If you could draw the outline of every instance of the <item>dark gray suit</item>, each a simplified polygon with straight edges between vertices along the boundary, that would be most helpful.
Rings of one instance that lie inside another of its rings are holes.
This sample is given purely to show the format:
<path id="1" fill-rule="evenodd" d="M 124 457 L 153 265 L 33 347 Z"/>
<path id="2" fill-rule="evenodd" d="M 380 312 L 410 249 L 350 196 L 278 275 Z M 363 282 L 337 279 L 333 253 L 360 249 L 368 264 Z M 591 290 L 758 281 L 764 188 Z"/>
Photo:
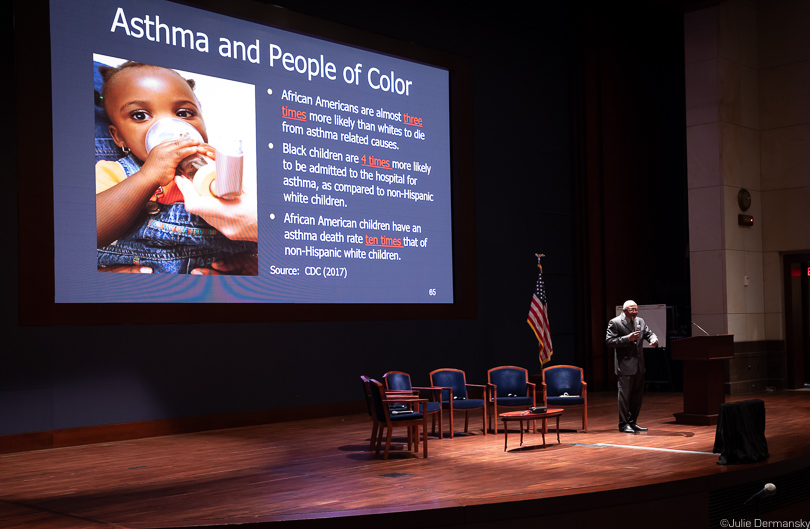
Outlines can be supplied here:
<path id="1" fill-rule="evenodd" d="M 636 423 L 641 406 L 642 400 L 645 368 L 644 363 L 643 344 L 644 340 L 651 342 L 657 341 L 657 337 L 640 317 L 635 317 L 635 323 L 631 323 L 624 312 L 609 322 L 606 334 L 606 346 L 614 348 L 614 371 L 617 376 L 618 388 L 619 420 L 619 428 Z M 634 344 L 627 336 L 638 329 L 641 337 Z"/>

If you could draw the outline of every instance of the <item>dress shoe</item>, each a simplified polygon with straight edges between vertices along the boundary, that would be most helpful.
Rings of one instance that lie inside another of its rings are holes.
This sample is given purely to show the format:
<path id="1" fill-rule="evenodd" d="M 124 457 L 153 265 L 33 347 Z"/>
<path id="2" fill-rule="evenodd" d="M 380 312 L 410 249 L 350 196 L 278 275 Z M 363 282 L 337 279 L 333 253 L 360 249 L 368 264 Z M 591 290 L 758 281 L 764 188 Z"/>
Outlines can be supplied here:
<path id="1" fill-rule="evenodd" d="M 624 426 L 619 428 L 619 431 L 623 433 L 635 433 L 635 431 L 630 425 L 626 425 Z"/>
<path id="2" fill-rule="evenodd" d="M 648 431 L 648 428 L 644 427 L 642 427 L 634 423 L 630 425 L 631 429 L 636 432 L 644 432 Z"/>

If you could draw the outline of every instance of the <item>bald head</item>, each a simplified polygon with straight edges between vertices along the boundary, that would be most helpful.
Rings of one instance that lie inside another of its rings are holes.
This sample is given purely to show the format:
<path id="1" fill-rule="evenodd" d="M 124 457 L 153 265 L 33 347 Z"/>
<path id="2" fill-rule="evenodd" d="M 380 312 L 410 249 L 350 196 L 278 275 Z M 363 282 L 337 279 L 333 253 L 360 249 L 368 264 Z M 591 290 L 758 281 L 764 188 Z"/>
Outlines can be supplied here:
<path id="1" fill-rule="evenodd" d="M 631 321 L 634 320 L 638 313 L 638 308 L 636 303 L 632 300 L 627 300 L 623 305 L 623 311 L 626 317 L 630 319 Z"/>

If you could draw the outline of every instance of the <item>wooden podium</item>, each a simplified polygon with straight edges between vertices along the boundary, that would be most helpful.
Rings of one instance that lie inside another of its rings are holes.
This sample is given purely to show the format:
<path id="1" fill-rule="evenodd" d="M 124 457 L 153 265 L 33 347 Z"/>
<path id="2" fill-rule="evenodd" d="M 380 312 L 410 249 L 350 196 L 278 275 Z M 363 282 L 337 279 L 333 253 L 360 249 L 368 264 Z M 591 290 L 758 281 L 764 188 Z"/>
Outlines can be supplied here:
<path id="1" fill-rule="evenodd" d="M 696 425 L 717 425 L 720 406 L 725 401 L 724 380 L 724 361 L 733 357 L 733 335 L 715 335 L 713 336 L 698 336 L 674 340 L 670 343 L 673 359 L 683 360 L 684 412 L 674 414 L 677 423 Z"/>

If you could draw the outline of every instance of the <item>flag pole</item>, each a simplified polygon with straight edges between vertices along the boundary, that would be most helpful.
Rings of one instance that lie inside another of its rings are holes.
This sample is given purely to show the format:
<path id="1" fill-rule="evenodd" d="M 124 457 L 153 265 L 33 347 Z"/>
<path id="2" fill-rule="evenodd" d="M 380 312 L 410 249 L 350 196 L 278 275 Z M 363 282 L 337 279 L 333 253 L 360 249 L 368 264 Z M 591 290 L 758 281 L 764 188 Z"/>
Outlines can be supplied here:
<path id="1" fill-rule="evenodd" d="M 535 335 L 538 341 L 539 351 L 539 359 L 541 366 L 545 364 L 550 360 L 553 353 L 547 311 L 548 311 L 545 287 L 542 276 L 543 271 L 541 260 L 546 254 L 534 253 L 537 258 L 538 277 L 527 320 Z"/>

